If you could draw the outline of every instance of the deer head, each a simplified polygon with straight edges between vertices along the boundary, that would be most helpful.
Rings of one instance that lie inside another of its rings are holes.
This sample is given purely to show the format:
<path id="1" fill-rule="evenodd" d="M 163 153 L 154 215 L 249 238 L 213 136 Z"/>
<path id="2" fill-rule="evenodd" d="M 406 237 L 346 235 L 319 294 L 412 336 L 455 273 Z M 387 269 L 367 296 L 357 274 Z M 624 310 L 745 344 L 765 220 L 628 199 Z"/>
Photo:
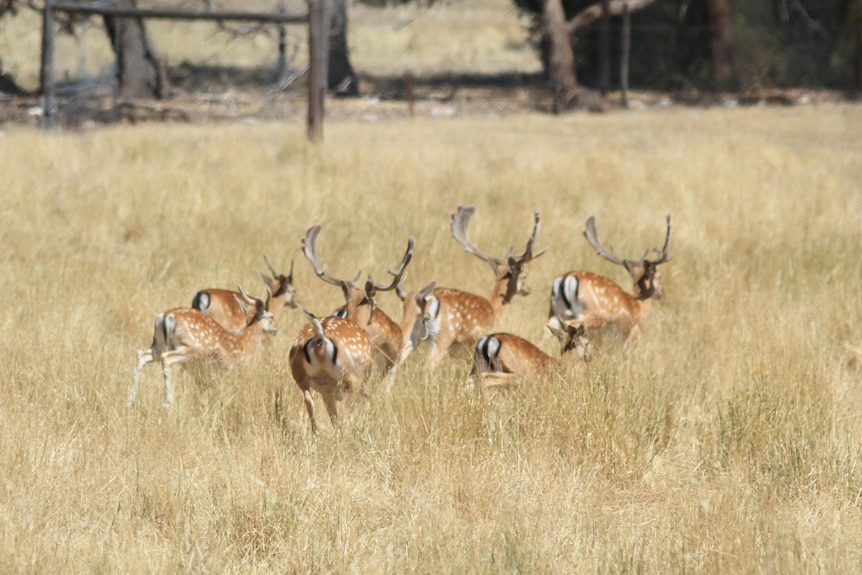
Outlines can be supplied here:
<path id="1" fill-rule="evenodd" d="M 504 258 L 495 257 L 485 253 L 478 249 L 469 237 L 468 228 L 470 220 L 475 212 L 475 207 L 461 205 L 451 216 L 451 231 L 454 238 L 469 253 L 489 264 L 498 281 L 506 280 L 503 298 L 507 302 L 515 295 L 528 295 L 530 290 L 525 281 L 526 277 L 525 268 L 526 264 L 545 253 L 546 249 L 537 253 L 533 252 L 540 228 L 540 214 L 538 209 L 534 209 L 534 216 L 535 220 L 533 231 L 522 254 L 515 255 L 511 248 Z"/>
<path id="2" fill-rule="evenodd" d="M 375 297 L 378 292 L 397 290 L 406 275 L 406 268 L 413 256 L 415 244 L 415 239 L 411 236 L 408 240 L 407 248 L 398 267 L 387 272 L 394 277 L 389 283 L 375 283 L 370 273 L 363 287 L 359 286 L 360 271 L 354 279 L 338 278 L 329 274 L 325 264 L 321 264 L 317 255 L 316 241 L 321 229 L 320 224 L 309 227 L 301 241 L 303 254 L 309 261 L 318 277 L 328 283 L 342 288 L 346 302 L 345 316 L 354 321 L 356 317 L 351 317 L 354 308 L 367 305 L 369 309 L 367 323 L 371 323 L 375 306 Z"/>
<path id="3" fill-rule="evenodd" d="M 584 235 L 588 242 L 596 251 L 598 255 L 611 262 L 624 267 L 632 278 L 634 286 L 634 294 L 638 299 L 661 298 L 663 294 L 660 282 L 661 275 L 657 268 L 661 264 L 670 260 L 668 250 L 672 234 L 672 224 L 671 215 L 667 215 L 667 230 L 665 242 L 662 247 L 649 250 L 638 260 L 619 258 L 612 250 L 608 250 L 603 247 L 598 237 L 594 215 L 588 218 Z M 652 259 L 648 257 L 651 251 L 657 252 L 657 256 Z"/>

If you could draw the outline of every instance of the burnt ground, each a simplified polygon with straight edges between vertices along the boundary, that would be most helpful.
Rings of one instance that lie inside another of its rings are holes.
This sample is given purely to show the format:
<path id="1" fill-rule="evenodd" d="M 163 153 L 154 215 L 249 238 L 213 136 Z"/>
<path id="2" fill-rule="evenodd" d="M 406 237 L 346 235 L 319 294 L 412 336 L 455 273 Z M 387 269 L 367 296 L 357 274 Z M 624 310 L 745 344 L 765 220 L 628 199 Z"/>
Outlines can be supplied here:
<path id="1" fill-rule="evenodd" d="M 110 85 L 74 93 L 65 85 L 58 85 L 58 124 L 72 129 L 116 122 L 127 123 L 150 122 L 194 123 L 295 121 L 304 122 L 307 114 L 307 84 L 303 76 L 277 84 L 272 70 L 198 66 L 184 63 L 168 71 L 173 94 L 167 99 L 115 99 Z M 327 100 L 325 122 L 354 121 L 372 122 L 415 115 L 432 117 L 499 116 L 529 112 L 551 113 L 551 92 L 545 80 L 539 75 L 515 74 L 480 75 L 476 74 L 440 74 L 412 79 L 412 103 L 404 76 L 360 75 L 360 98 L 342 98 L 332 94 Z M 630 107 L 642 108 L 675 106 L 795 105 L 847 99 L 846 95 L 828 91 L 806 90 L 761 90 L 743 94 L 721 95 L 696 92 L 652 92 L 634 91 L 629 95 Z M 38 96 L 0 85 L 0 124 L 39 125 L 42 113 Z M 609 111 L 620 107 L 620 93 L 613 93 L 601 101 L 600 111 Z"/>

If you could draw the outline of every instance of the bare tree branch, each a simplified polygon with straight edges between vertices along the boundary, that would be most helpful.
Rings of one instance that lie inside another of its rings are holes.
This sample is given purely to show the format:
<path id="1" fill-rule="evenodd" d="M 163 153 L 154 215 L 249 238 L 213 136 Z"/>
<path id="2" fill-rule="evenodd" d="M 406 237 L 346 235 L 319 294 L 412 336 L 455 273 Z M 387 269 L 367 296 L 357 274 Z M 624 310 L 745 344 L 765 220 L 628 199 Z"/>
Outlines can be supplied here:
<path id="1" fill-rule="evenodd" d="M 583 10 L 566 23 L 567 32 L 572 42 L 586 28 L 598 20 L 602 17 L 602 3 L 597 3 Z M 657 0 L 613 0 L 609 2 L 608 8 L 610 17 L 619 17 L 623 15 L 624 9 L 627 5 L 630 13 L 642 9 L 652 4 Z"/>

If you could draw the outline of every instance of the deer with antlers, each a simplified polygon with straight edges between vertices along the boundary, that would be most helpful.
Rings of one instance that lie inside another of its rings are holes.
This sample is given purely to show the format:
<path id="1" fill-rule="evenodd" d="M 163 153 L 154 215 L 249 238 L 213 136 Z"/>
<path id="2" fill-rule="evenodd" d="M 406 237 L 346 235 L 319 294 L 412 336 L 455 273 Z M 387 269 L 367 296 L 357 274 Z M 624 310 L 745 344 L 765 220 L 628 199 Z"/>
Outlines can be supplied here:
<path id="1" fill-rule="evenodd" d="M 317 256 L 316 241 L 322 226 L 316 225 L 309 228 L 301 241 L 303 253 L 311 264 L 317 277 L 329 284 L 341 287 L 345 298 L 345 304 L 338 309 L 334 315 L 353 322 L 362 327 L 375 350 L 382 359 L 384 373 L 390 370 L 399 356 L 402 343 L 402 327 L 391 319 L 385 312 L 376 306 L 375 297 L 377 293 L 396 290 L 404 278 L 406 268 L 413 256 L 415 241 L 413 237 L 409 237 L 406 251 L 397 269 L 387 271 L 394 278 L 387 284 L 375 284 L 371 275 L 361 288 L 359 282 L 360 273 L 352 280 L 334 277 L 328 273 L 326 265 L 321 265 Z"/>
<path id="2" fill-rule="evenodd" d="M 199 291 L 195 294 L 192 304 L 192 309 L 196 309 L 208 314 L 227 330 L 238 335 L 242 332 L 255 312 L 255 308 L 242 305 L 242 295 L 235 291 L 214 288 Z M 296 291 L 293 281 L 293 261 L 288 276 L 276 271 L 264 253 L 263 258 L 271 273 L 271 277 L 261 273 L 260 275 L 272 295 L 270 307 L 276 325 L 285 306 L 294 307 L 293 301 L 295 297 Z"/>
<path id="3" fill-rule="evenodd" d="M 540 376 L 559 366 L 572 363 L 575 359 L 586 360 L 589 343 L 586 334 L 586 327 L 584 322 L 576 320 L 571 322 L 560 321 L 560 327 L 547 326 L 560 342 L 560 358 L 553 358 L 525 339 L 511 333 L 496 333 L 481 338 L 477 344 L 474 355 L 474 363 L 469 382 L 471 388 L 479 381 L 484 387 L 513 385 L 526 378 Z"/>
<path id="4" fill-rule="evenodd" d="M 589 318 L 590 329 L 613 327 L 620 333 L 626 345 L 635 341 L 640 336 L 653 299 L 660 299 L 663 293 L 660 282 L 661 273 L 657 267 L 669 260 L 668 250 L 672 233 L 672 220 L 668 214 L 666 239 L 663 247 L 649 250 L 639 260 L 623 259 L 603 247 L 597 233 L 594 215 L 588 218 L 584 235 L 588 242 L 600 256 L 613 263 L 623 266 L 633 279 L 633 293 L 628 293 L 606 276 L 587 271 L 572 271 L 553 279 L 548 324 L 558 328 L 562 321 Z M 655 251 L 658 255 L 652 259 L 648 258 L 650 251 Z"/>
<path id="5" fill-rule="evenodd" d="M 332 316 L 319 319 L 300 307 L 310 320 L 300 330 L 289 352 L 290 371 L 302 394 L 311 425 L 312 432 L 316 433 L 317 427 L 314 415 L 314 403 L 311 390 L 317 391 L 322 397 L 331 420 L 335 426 L 338 422 L 337 402 L 344 400 L 350 401 L 357 394 L 363 392 L 363 383 L 373 367 L 373 347 L 365 331 L 357 323 L 338 317 Z"/>
<path id="6" fill-rule="evenodd" d="M 240 307 L 244 308 L 246 304 L 253 305 L 254 311 L 242 334 L 238 336 L 226 329 L 204 312 L 195 309 L 175 308 L 157 316 L 155 320 L 153 342 L 149 349 L 138 351 L 138 361 L 133 371 L 133 383 L 128 395 L 128 404 L 134 403 L 138 392 L 140 372 L 146 364 L 158 360 L 162 363 L 165 388 L 164 408 L 170 408 L 175 397 L 170 370 L 172 365 L 211 358 L 228 367 L 247 361 L 258 347 L 265 333 L 276 333 L 277 329 L 270 309 L 271 295 L 268 291 L 266 301 L 248 296 L 239 285 Z"/>
<path id="7" fill-rule="evenodd" d="M 540 228 L 540 215 L 538 209 L 534 210 L 534 228 L 523 253 L 515 256 L 511 249 L 505 258 L 494 257 L 480 251 L 471 241 L 468 234 L 468 224 L 476 208 L 472 206 L 459 206 L 451 216 L 451 231 L 454 238 L 464 247 L 467 252 L 488 263 L 495 275 L 495 282 L 489 298 L 455 289 L 439 287 L 432 283 L 416 294 L 402 295 L 405 303 L 405 318 L 415 316 L 413 328 L 402 332 L 402 350 L 397 365 L 401 365 L 421 340 L 430 340 L 432 348 L 428 359 L 433 368 L 456 346 L 472 346 L 483 336 L 491 331 L 499 324 L 515 295 L 527 296 L 531 291 L 525 282 L 525 267 L 529 262 L 543 254 L 545 250 L 534 254 L 534 248 Z M 387 385 L 390 389 L 393 383 L 391 378 Z"/>

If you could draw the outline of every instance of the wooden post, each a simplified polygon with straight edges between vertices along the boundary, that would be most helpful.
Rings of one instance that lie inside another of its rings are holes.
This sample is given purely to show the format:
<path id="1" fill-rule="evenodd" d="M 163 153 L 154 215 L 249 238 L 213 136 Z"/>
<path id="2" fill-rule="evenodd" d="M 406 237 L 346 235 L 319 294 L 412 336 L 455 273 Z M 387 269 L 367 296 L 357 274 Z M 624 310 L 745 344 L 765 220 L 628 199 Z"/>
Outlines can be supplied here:
<path id="1" fill-rule="evenodd" d="M 328 32 L 328 23 L 326 19 L 325 6 L 328 0 L 309 0 L 309 20 L 308 24 L 309 36 L 309 92 L 308 115 L 308 136 L 310 140 L 317 142 L 321 141 L 323 137 L 323 124 L 325 95 L 326 91 L 327 73 L 326 34 Z"/>
<path id="2" fill-rule="evenodd" d="M 281 84 L 287 76 L 286 40 L 287 39 L 286 24 L 282 23 L 278 23 L 278 59 L 276 84 Z M 279 7 L 279 14 L 284 14 L 286 13 L 284 4 L 282 2 Z"/>
<path id="3" fill-rule="evenodd" d="M 42 42 L 42 48 L 40 78 L 43 114 L 41 125 L 43 129 L 53 129 L 56 112 L 56 104 L 54 58 L 54 16 L 52 4 L 52 0 L 45 0 L 43 11 Z"/>
<path id="4" fill-rule="evenodd" d="M 610 16 L 609 0 L 602 0 L 601 4 L 602 10 L 602 14 L 600 26 L 600 88 L 602 96 L 606 96 L 610 86 L 610 34 L 609 30 Z"/>
<path id="5" fill-rule="evenodd" d="M 631 37 L 631 16 L 627 2 L 623 7 L 623 15 L 621 56 L 620 73 L 621 97 L 621 103 L 623 108 L 628 108 L 628 102 L 629 69 L 630 61 Z"/>
<path id="6" fill-rule="evenodd" d="M 854 88 L 857 95 L 862 94 L 862 14 L 859 15 L 860 21 L 855 24 L 855 41 L 854 66 Z M 860 4 L 860 12 L 862 12 L 862 4 Z"/>

